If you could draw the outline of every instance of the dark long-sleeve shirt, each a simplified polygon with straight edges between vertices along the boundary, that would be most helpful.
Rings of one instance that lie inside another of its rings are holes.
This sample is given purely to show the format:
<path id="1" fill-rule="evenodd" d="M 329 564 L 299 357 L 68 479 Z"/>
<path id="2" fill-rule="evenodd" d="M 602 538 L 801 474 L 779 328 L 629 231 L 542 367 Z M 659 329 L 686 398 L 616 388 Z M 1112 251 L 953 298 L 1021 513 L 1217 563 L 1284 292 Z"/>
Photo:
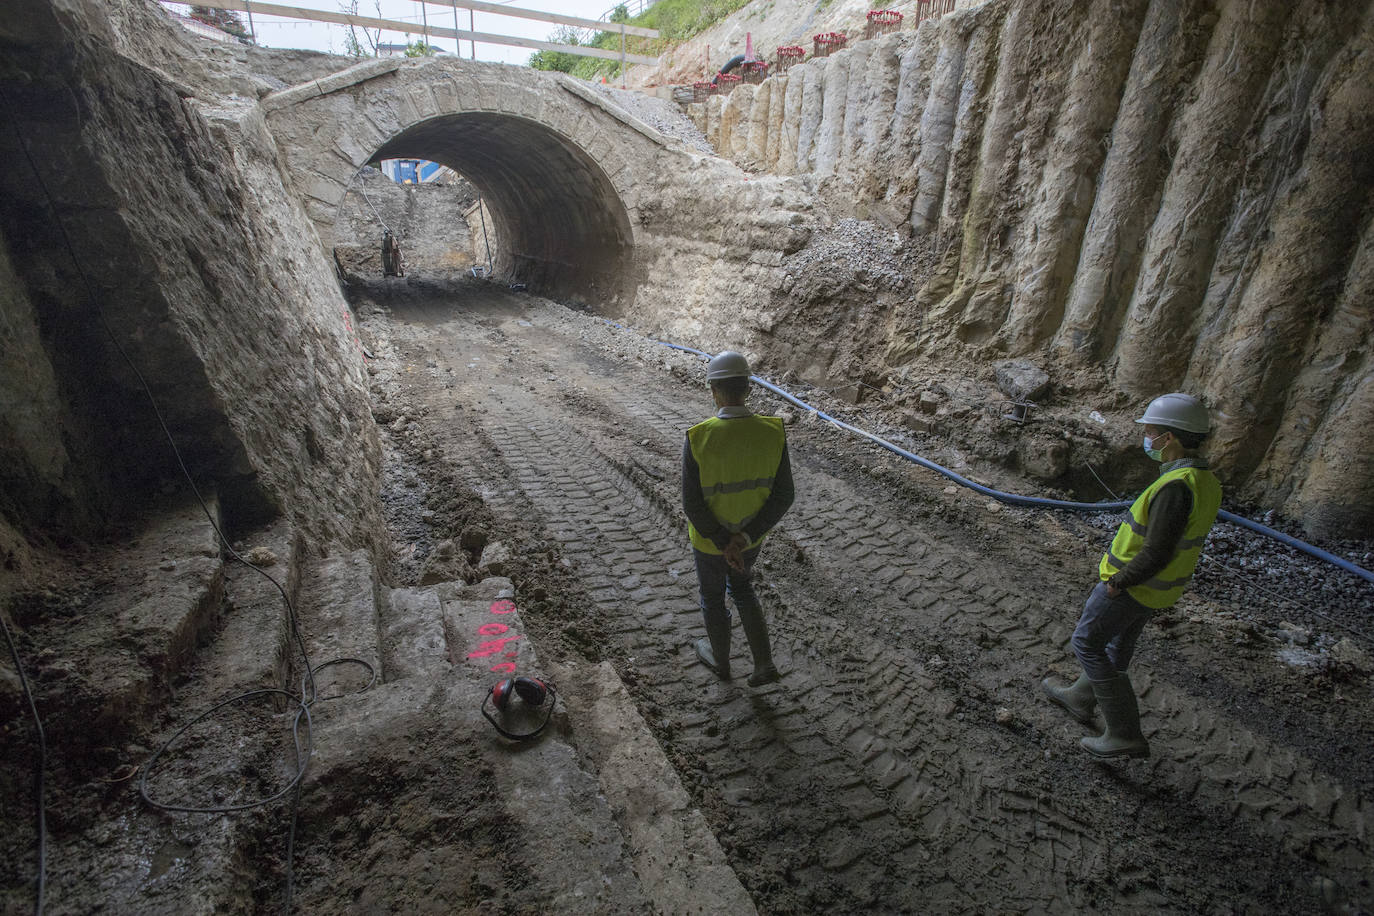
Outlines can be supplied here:
<path id="1" fill-rule="evenodd" d="M 1122 590 L 1144 583 L 1162 571 L 1173 558 L 1185 531 L 1193 505 L 1193 496 L 1187 484 L 1180 480 L 1164 485 L 1152 498 L 1149 505 L 1145 543 L 1139 552 L 1119 571 L 1107 580 L 1108 585 Z"/>
<path id="2" fill-rule="evenodd" d="M 682 495 L 684 511 L 696 530 L 723 551 L 731 540 L 731 533 L 712 513 L 702 491 L 699 468 L 692 454 L 690 440 L 685 438 L 682 462 Z M 770 493 L 760 511 L 741 529 L 753 542 L 770 531 L 790 508 L 795 498 L 795 491 L 788 450 L 785 443 Z"/>

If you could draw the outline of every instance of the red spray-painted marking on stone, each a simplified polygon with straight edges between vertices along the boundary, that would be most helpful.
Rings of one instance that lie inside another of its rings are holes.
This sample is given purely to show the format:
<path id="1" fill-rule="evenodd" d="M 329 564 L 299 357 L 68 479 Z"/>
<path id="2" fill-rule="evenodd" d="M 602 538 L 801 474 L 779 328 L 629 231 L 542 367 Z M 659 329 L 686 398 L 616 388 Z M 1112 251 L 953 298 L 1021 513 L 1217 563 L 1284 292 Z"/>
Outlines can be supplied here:
<path id="1" fill-rule="evenodd" d="M 467 655 L 468 659 L 491 658 L 495 656 L 518 660 L 519 653 L 518 646 L 513 650 L 508 650 L 508 644 L 513 643 L 522 638 L 523 634 L 511 632 L 511 627 L 504 623 L 492 621 L 477 626 L 477 635 L 493 638 L 480 642 L 474 650 Z M 505 615 L 513 613 L 516 609 L 514 602 L 508 599 L 496 599 L 489 607 L 489 612 L 494 615 Z M 489 671 L 499 674 L 512 674 L 518 669 L 515 661 L 502 661 L 490 666 Z"/>
<path id="2" fill-rule="evenodd" d="M 506 644 L 522 638 L 520 633 L 512 636 L 489 640 L 479 644 L 478 648 L 468 655 L 468 659 L 487 657 L 503 652 Z"/>

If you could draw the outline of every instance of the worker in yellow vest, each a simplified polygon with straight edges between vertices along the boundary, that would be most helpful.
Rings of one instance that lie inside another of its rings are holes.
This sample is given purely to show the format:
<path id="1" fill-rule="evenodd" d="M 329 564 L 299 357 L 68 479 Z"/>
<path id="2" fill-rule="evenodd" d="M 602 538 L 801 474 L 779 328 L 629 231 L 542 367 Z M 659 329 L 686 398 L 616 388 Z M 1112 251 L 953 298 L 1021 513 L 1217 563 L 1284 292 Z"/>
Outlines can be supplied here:
<path id="1" fill-rule="evenodd" d="M 1208 410 L 1197 398 L 1180 392 L 1155 398 L 1136 422 L 1144 425 L 1144 450 L 1153 460 L 1162 462 L 1160 475 L 1134 502 L 1099 564 L 1099 582 L 1089 596 L 1071 641 L 1084 673 L 1068 688 L 1041 682 L 1045 695 L 1084 724 L 1093 724 L 1094 707 L 1100 707 L 1106 727 L 1102 736 L 1082 738 L 1082 748 L 1100 757 L 1149 757 L 1149 746 L 1140 729 L 1137 701 L 1127 671 L 1138 638 L 1151 616 L 1177 602 L 1192 576 L 1205 541 L 1219 511 L 1222 495 L 1220 483 L 1197 452 L 1210 429 Z"/>
<path id="2" fill-rule="evenodd" d="M 745 404 L 750 386 L 750 369 L 746 358 L 738 352 L 723 351 L 708 362 L 707 379 L 718 413 L 688 430 L 682 456 L 682 495 L 698 577 L 699 595 L 707 636 L 693 643 L 699 660 L 723 679 L 730 679 L 731 617 L 725 601 L 727 591 L 737 607 L 754 666 L 748 684 L 756 687 L 778 680 L 780 675 L 773 662 L 766 620 L 752 585 L 752 570 L 764 538 L 790 508 L 795 495 L 784 428 L 781 418 L 753 414 Z"/>

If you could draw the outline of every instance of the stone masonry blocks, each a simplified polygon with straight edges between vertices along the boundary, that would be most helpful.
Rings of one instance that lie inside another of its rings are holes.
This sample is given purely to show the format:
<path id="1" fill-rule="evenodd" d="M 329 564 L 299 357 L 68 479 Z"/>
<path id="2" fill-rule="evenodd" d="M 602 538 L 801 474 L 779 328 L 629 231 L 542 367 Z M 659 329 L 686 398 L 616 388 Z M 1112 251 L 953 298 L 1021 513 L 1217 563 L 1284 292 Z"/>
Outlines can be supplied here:
<path id="1" fill-rule="evenodd" d="M 428 82 L 411 87 L 410 96 L 413 106 L 423 120 L 427 120 L 437 115 L 440 111 L 434 92 L 433 84 Z"/>

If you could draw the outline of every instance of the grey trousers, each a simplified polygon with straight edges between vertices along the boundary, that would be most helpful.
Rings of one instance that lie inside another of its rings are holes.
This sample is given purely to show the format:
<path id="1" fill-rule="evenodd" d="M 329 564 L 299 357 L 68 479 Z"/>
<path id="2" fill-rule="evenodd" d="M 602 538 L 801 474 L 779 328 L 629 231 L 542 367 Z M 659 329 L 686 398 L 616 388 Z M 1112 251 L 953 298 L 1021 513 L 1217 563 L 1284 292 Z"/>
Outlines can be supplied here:
<path id="1" fill-rule="evenodd" d="M 1126 671 L 1133 656 L 1138 638 L 1155 611 L 1143 605 L 1124 591 L 1114 598 L 1108 597 L 1106 583 L 1100 581 L 1089 595 L 1072 638 L 1072 648 L 1090 681 L 1110 681 L 1118 674 Z"/>
<path id="2" fill-rule="evenodd" d="M 721 660 L 728 659 L 729 638 L 731 615 L 726 603 L 727 592 L 740 613 L 742 626 L 756 666 L 771 664 L 771 646 L 763 611 L 753 588 L 752 573 L 760 548 L 756 547 L 743 554 L 745 570 L 738 571 L 730 567 L 723 556 L 693 550 L 698 579 L 700 604 L 706 629 L 714 650 Z"/>

